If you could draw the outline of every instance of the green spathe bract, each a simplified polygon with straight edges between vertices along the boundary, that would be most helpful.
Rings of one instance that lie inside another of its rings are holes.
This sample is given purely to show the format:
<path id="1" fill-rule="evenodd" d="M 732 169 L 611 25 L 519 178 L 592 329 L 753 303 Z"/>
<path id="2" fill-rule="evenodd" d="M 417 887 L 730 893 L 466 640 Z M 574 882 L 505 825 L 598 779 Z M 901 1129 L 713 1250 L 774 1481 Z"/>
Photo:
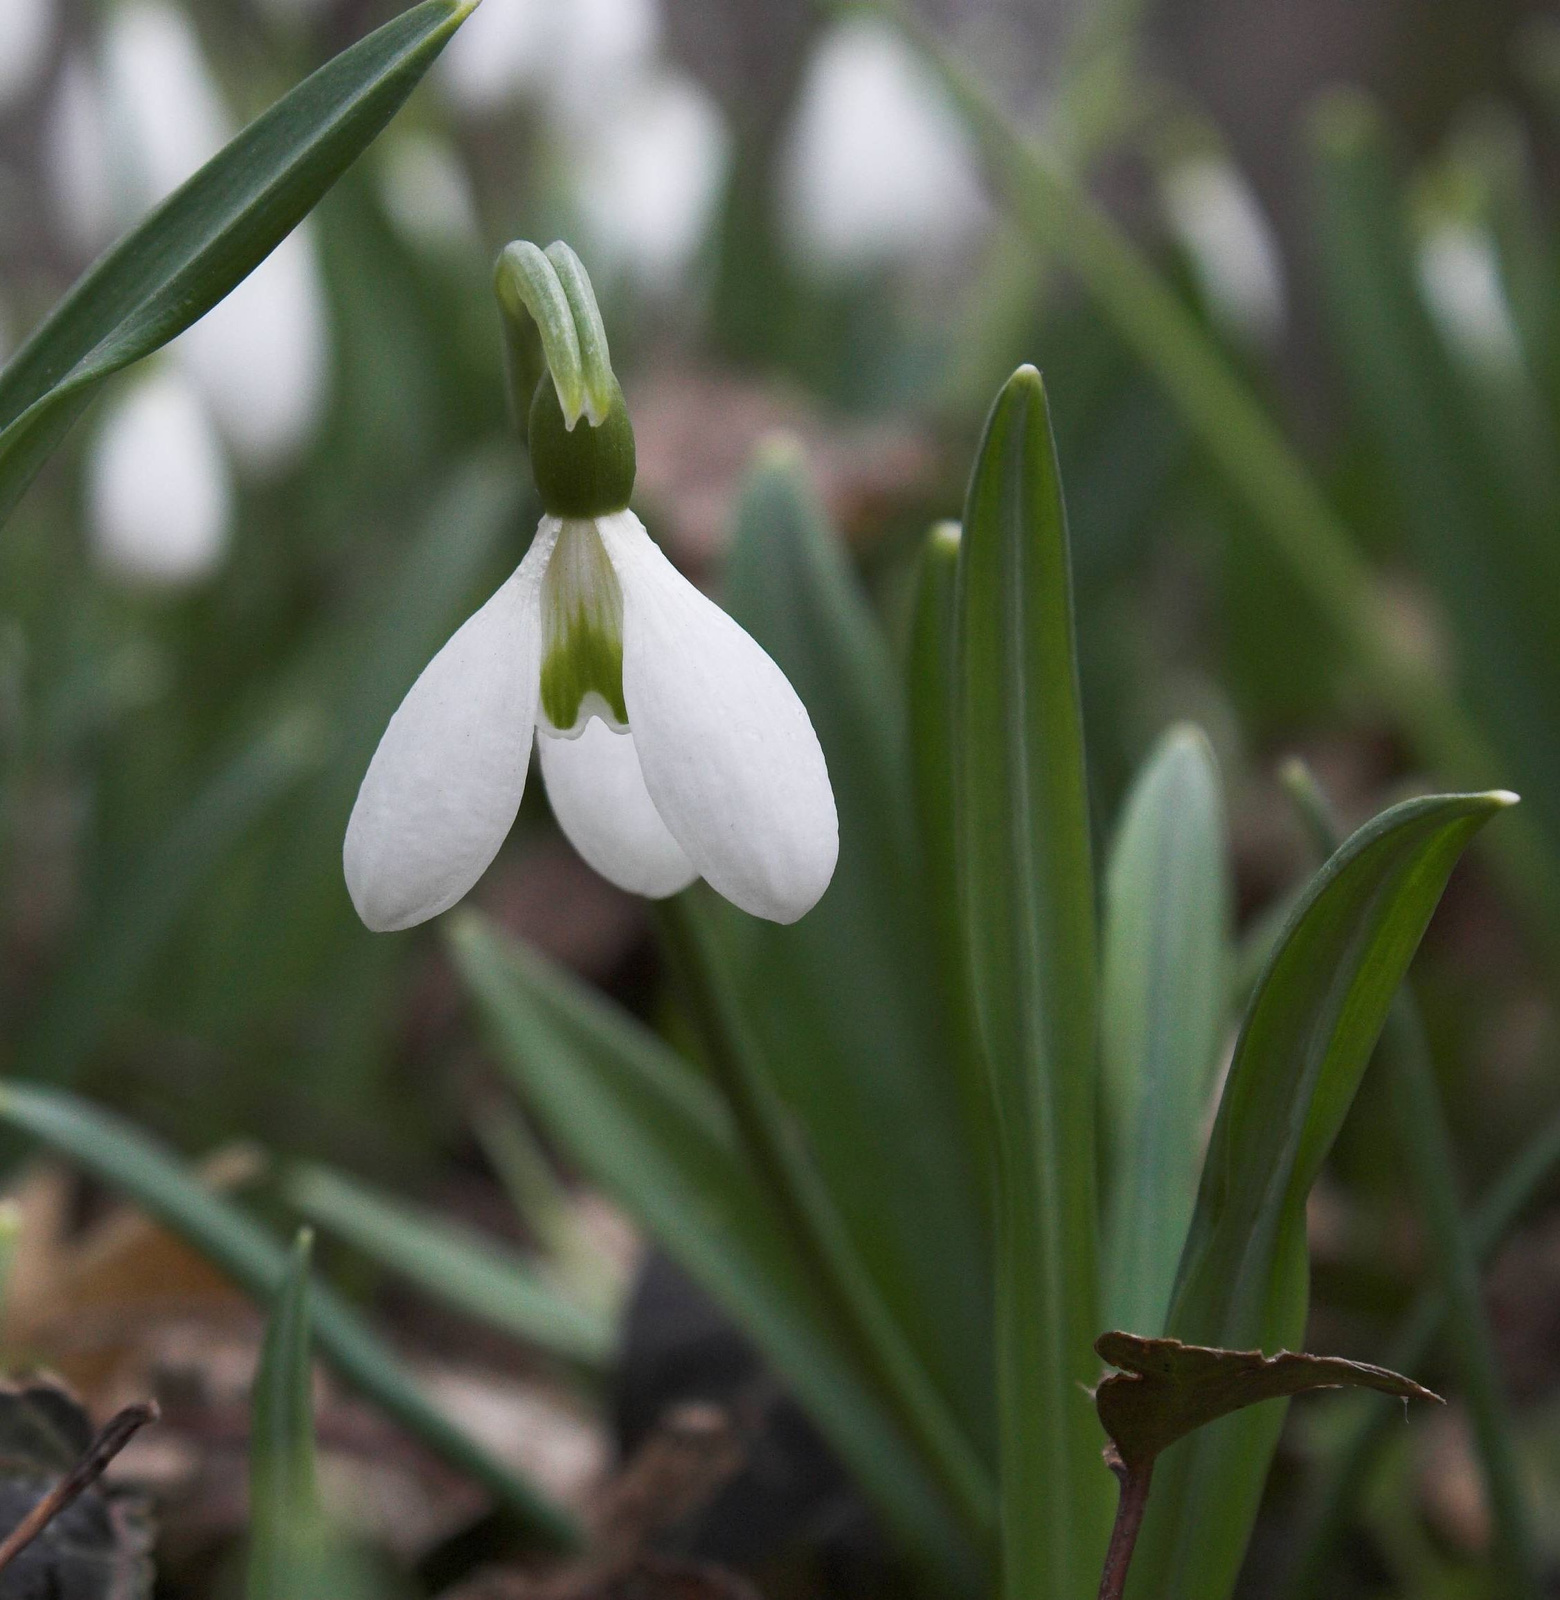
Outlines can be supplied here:
<path id="1" fill-rule="evenodd" d="M 562 517 L 591 518 L 626 509 L 635 479 L 635 441 L 618 381 L 612 371 L 603 322 L 587 272 L 573 251 L 560 240 L 542 250 L 530 241 L 514 241 L 504 249 L 495 268 L 494 285 L 503 321 L 507 378 L 517 422 L 530 449 L 537 486 L 546 512 Z"/>
<path id="2" fill-rule="evenodd" d="M 583 416 L 569 429 L 553 382 L 546 378 L 537 385 L 529 416 L 529 437 L 533 470 L 544 509 L 550 514 L 572 518 L 598 517 L 626 509 L 634 484 L 636 469 L 635 437 L 620 390 L 599 426 L 594 426 Z"/>

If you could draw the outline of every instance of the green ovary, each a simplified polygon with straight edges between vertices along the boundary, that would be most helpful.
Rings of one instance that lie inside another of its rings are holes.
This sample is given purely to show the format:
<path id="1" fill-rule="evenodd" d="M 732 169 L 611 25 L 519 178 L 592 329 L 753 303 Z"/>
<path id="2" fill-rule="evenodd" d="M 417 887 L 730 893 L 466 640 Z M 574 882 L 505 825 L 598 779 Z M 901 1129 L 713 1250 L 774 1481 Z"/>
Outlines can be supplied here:
<path id="1" fill-rule="evenodd" d="M 628 722 L 622 684 L 622 599 L 620 587 L 592 521 L 564 522 L 543 582 L 544 645 L 540 681 L 541 709 L 548 724 L 559 734 L 577 733 L 592 713 L 624 729 Z"/>

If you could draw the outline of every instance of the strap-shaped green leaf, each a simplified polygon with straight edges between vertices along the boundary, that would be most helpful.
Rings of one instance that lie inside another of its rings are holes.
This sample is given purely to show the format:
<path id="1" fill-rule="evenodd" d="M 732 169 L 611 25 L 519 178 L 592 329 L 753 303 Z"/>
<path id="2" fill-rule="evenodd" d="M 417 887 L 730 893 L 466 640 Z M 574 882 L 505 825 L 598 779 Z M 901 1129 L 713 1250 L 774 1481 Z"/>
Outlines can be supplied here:
<path id="1" fill-rule="evenodd" d="M 70 1094 L 9 1083 L 0 1089 L 0 1118 L 84 1167 L 103 1183 L 121 1192 L 210 1260 L 256 1300 L 271 1301 L 287 1278 L 288 1253 L 270 1234 L 235 1205 L 207 1190 L 161 1146 L 120 1118 Z M 571 1549 L 578 1537 L 569 1518 L 429 1403 L 411 1374 L 341 1299 L 318 1285 L 309 1294 L 314 1328 L 322 1353 L 346 1379 L 459 1470 L 470 1475 L 496 1496 L 538 1545 Z"/>
<path id="2" fill-rule="evenodd" d="M 1106 880 L 1102 1026 L 1102 1073 L 1109 1153 L 1105 1315 L 1108 1326 L 1154 1337 L 1163 1329 L 1180 1252 L 1195 1203 L 1208 1108 L 1222 1036 L 1231 1012 L 1228 1000 L 1228 929 L 1230 894 L 1223 810 L 1213 753 L 1199 729 L 1184 727 L 1170 730 L 1147 761 L 1128 798 Z"/>
<path id="3" fill-rule="evenodd" d="M 119 242 L 82 277 L 0 374 L 0 522 L 4 519 L 104 379 L 154 351 L 189 326 L 232 290 L 295 227 L 395 114 L 477 0 L 424 0 L 321 67 L 251 124 Z"/>
<path id="4" fill-rule="evenodd" d="M 616 1336 L 610 1320 L 574 1302 L 544 1275 L 538 1264 L 493 1240 L 437 1214 L 381 1194 L 328 1168 L 308 1165 L 290 1173 L 286 1185 L 287 1198 L 306 1215 L 392 1271 L 448 1305 L 537 1348 L 592 1367 L 605 1366 L 615 1350 Z"/>
<path id="5" fill-rule="evenodd" d="M 794 1249 L 784 1219 L 757 1181 L 732 1119 L 715 1091 L 649 1031 L 535 954 L 504 940 L 474 913 L 453 920 L 451 945 L 460 973 L 486 1017 L 500 1060 L 531 1109 L 590 1179 L 614 1195 L 747 1331 L 775 1366 L 908 1549 L 953 1589 L 968 1589 L 974 1574 L 970 1553 L 925 1470 L 849 1353 L 850 1343 Z"/>
<path id="6" fill-rule="evenodd" d="M 949 1068 L 955 1043 L 938 981 L 931 904 L 910 794 L 910 762 L 903 691 L 885 638 L 808 483 L 795 448 L 771 444 L 745 486 L 727 576 L 728 607 L 785 672 L 808 707 L 828 764 L 839 816 L 841 858 L 826 895 L 806 917 L 788 927 L 728 913 L 723 947 L 766 1069 L 805 1128 L 810 1150 L 874 1284 L 989 1468 L 995 1459 L 995 1409 L 989 1358 L 991 1286 L 983 1169 L 963 1130 L 957 1080 Z"/>
<path id="7" fill-rule="evenodd" d="M 957 576 L 958 656 L 955 771 L 961 916 L 969 947 L 971 994 L 992 1091 L 997 1135 L 997 1365 L 1004 1592 L 1012 1600 L 1069 1600 L 1094 1593 L 1106 1544 L 1113 1496 L 1087 1391 L 1099 1366 L 1091 1344 L 1099 1331 L 1095 1161 L 1096 975 L 1094 895 L 1066 522 L 1046 398 L 1038 372 L 1025 366 L 1003 388 L 988 419 L 969 488 Z"/>
<path id="8" fill-rule="evenodd" d="M 297 1236 L 266 1332 L 252 1392 L 250 1458 L 250 1537 L 247 1600 L 297 1600 L 300 1580 L 306 1578 L 321 1531 L 320 1510 L 316 1494 L 309 1291 L 312 1234 L 305 1228 Z"/>
<path id="9" fill-rule="evenodd" d="M 1302 1345 L 1308 1301 L 1305 1202 L 1375 1047 L 1392 1000 L 1453 867 L 1474 832 L 1513 801 L 1509 794 L 1427 797 L 1394 807 L 1354 834 L 1311 881 L 1252 998 L 1223 1093 L 1166 1330 L 1185 1343 L 1277 1351 Z M 1225 1600 L 1237 1576 L 1285 1409 L 1275 1402 L 1221 1420 L 1167 1451 L 1159 1466 L 1128 1593 L 1146 1600 Z"/>

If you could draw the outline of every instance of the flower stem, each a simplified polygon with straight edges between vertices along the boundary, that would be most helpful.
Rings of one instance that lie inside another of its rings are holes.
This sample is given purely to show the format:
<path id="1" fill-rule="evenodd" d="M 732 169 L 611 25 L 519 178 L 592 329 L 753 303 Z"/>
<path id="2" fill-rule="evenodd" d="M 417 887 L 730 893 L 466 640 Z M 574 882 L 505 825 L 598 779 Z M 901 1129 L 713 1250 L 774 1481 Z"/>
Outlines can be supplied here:
<path id="1" fill-rule="evenodd" d="M 685 895 L 656 903 L 657 919 L 672 972 L 765 1189 L 781 1209 L 793 1237 L 857 1357 L 932 1470 L 978 1548 L 988 1547 L 994 1531 L 995 1491 L 986 1470 L 872 1283 L 805 1149 L 785 1107 L 763 1070 L 755 1044 L 715 965 L 696 911 Z"/>
<path id="2" fill-rule="evenodd" d="M 1106 1463 L 1118 1479 L 1120 1491 L 1116 1515 L 1101 1577 L 1097 1600 L 1123 1600 L 1129 1567 L 1146 1509 L 1153 1471 L 1153 1459 L 1132 1469 L 1125 1465 L 1113 1447 L 1106 1447 Z"/>

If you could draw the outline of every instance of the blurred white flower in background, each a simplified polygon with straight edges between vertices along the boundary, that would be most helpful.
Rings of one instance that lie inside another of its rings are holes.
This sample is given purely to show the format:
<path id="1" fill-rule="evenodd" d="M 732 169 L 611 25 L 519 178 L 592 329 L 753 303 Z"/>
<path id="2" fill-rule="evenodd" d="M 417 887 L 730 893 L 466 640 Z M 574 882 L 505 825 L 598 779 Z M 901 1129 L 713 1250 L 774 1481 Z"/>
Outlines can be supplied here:
<path id="1" fill-rule="evenodd" d="M 1249 184 L 1232 162 L 1220 156 L 1202 155 L 1178 162 L 1164 175 L 1161 187 L 1164 210 L 1169 226 L 1189 259 L 1210 313 L 1230 334 L 1247 343 L 1268 344 L 1282 333 L 1286 312 L 1284 278 L 1280 254 L 1269 223 Z"/>
<path id="2" fill-rule="evenodd" d="M 432 252 L 477 243 L 481 235 L 476 201 L 467 171 L 457 148 L 447 139 L 425 131 L 402 133 L 392 130 L 384 139 L 379 158 L 377 177 L 380 199 L 392 223 L 412 244 Z"/>
<path id="3" fill-rule="evenodd" d="M 936 80 L 897 33 L 882 22 L 860 17 L 835 24 L 822 38 L 811 61 L 786 154 L 782 193 L 787 219 L 802 252 L 822 267 L 851 269 L 949 252 L 968 242 L 988 217 L 974 150 Z"/>
<path id="4" fill-rule="evenodd" d="M 607 273 L 618 267 L 663 292 L 678 284 L 707 233 L 728 165 L 728 139 L 722 115 L 712 98 L 686 77 L 668 73 L 645 77 L 619 97 L 609 113 L 586 131 L 580 141 L 577 165 L 578 203 L 585 232 L 601 257 Z"/>
<path id="5" fill-rule="evenodd" d="M 111 395 L 89 447 L 86 465 L 86 496 L 94 554 L 105 571 L 135 584 L 167 586 L 189 583 L 212 573 L 226 551 L 231 519 L 231 485 L 225 457 L 201 395 L 177 363 L 155 357 L 137 370 Z"/>
<path id="6" fill-rule="evenodd" d="M 0 112 L 21 100 L 33 86 L 50 53 L 55 31 L 55 0 L 0 0 Z"/>
<path id="7" fill-rule="evenodd" d="M 116 198 L 114 180 L 110 167 L 110 143 L 105 102 L 95 71 L 79 52 L 68 56 L 60 72 L 46 116 L 43 148 L 49 184 L 59 220 L 71 244 L 83 254 L 97 253 L 112 237 L 116 226 Z"/>
<path id="8" fill-rule="evenodd" d="M 165 0 L 127 0 L 109 10 L 95 68 L 83 57 L 73 57 L 63 71 L 50 117 L 52 179 L 62 220 L 83 250 L 98 250 L 213 156 L 236 130 L 186 14 Z M 165 383 L 161 389 L 162 439 L 188 424 L 187 404 L 203 407 L 202 440 L 214 439 L 213 422 L 242 468 L 264 474 L 285 466 L 311 438 L 322 412 L 329 383 L 329 331 L 325 295 L 307 223 L 291 235 L 224 300 L 168 348 L 187 381 L 176 406 Z M 96 517 L 112 523 L 112 538 L 98 530 L 97 548 L 114 552 L 114 571 L 132 571 L 138 564 L 126 556 L 126 540 L 138 534 L 155 539 L 157 530 L 137 501 L 113 516 L 105 495 L 135 490 L 133 480 L 124 470 L 99 476 L 103 487 L 89 498 Z M 142 564 L 168 581 L 205 575 L 219 556 L 228 518 L 208 518 L 217 543 L 216 556 L 192 559 L 194 515 L 168 535 L 172 554 L 166 559 L 149 548 Z M 200 501 L 207 509 L 227 497 L 225 466 L 223 494 Z M 101 427 L 129 426 L 117 411 Z"/>
<path id="9" fill-rule="evenodd" d="M 661 26 L 655 0 L 485 0 L 447 46 L 435 73 L 459 110 L 481 116 L 533 97 L 543 98 L 554 113 L 592 118 L 609 112 L 614 91 L 654 60 Z"/>
<path id="10" fill-rule="evenodd" d="M 663 61 L 659 52 L 661 21 L 656 0 L 485 0 L 448 46 L 436 72 L 457 111 L 480 117 L 529 100 L 548 120 L 585 234 L 609 272 L 622 273 L 654 291 L 677 286 L 707 232 L 726 168 L 729 141 L 720 108 L 695 82 Z"/>
<path id="11" fill-rule="evenodd" d="M 1422 291 L 1443 337 L 1456 352 L 1475 366 L 1509 370 L 1521 364 L 1520 344 L 1502 283 L 1500 266 L 1494 243 L 1487 232 L 1458 220 L 1441 220 L 1430 227 L 1420 246 L 1417 265 Z"/>

